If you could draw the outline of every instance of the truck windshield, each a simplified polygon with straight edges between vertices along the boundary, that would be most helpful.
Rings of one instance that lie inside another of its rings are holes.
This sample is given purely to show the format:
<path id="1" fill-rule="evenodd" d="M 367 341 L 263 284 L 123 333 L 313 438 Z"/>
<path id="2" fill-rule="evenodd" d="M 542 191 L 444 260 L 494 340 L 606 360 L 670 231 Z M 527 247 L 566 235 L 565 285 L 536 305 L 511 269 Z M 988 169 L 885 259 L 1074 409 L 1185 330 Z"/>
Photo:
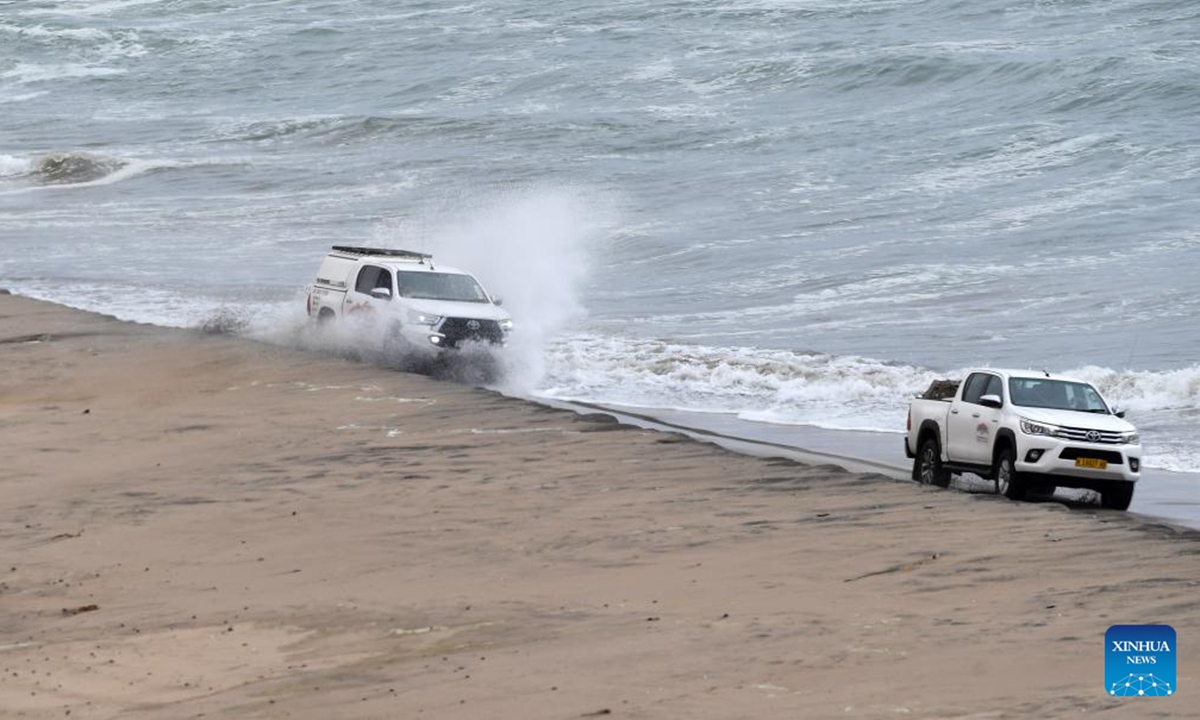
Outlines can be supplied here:
<path id="1" fill-rule="evenodd" d="M 1009 378 L 1010 397 L 1013 404 L 1020 406 L 1081 411 L 1086 412 L 1109 414 L 1109 409 L 1097 391 L 1090 384 L 1044 378 Z"/>
<path id="2" fill-rule="evenodd" d="M 396 274 L 400 296 L 412 298 L 472 302 L 491 302 L 486 293 L 476 280 L 469 275 L 431 272 L 410 272 L 400 271 Z"/>

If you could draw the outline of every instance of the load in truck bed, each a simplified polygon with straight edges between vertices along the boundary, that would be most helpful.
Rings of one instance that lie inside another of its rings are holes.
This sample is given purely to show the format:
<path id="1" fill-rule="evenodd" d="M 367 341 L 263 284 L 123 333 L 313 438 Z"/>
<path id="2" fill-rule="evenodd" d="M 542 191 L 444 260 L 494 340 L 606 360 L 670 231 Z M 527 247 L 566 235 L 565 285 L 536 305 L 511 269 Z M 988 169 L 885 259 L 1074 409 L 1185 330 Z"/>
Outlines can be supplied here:
<path id="1" fill-rule="evenodd" d="M 960 381 L 952 380 L 933 380 L 929 387 L 920 397 L 929 400 L 949 400 L 954 398 L 960 385 Z"/>

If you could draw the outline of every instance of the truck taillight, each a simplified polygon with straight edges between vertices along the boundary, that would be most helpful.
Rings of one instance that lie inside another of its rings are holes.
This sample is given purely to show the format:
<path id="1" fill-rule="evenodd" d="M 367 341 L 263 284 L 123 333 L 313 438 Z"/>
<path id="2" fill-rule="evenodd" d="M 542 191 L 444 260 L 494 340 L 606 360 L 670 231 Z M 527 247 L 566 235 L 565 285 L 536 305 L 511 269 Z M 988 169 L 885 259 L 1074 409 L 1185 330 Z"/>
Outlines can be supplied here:
<path id="1" fill-rule="evenodd" d="M 307 295 L 306 306 L 306 311 L 308 315 L 312 315 L 312 296 L 311 292 Z"/>
<path id="2" fill-rule="evenodd" d="M 911 431 L 911 407 L 907 413 L 906 426 L 906 430 Z"/>

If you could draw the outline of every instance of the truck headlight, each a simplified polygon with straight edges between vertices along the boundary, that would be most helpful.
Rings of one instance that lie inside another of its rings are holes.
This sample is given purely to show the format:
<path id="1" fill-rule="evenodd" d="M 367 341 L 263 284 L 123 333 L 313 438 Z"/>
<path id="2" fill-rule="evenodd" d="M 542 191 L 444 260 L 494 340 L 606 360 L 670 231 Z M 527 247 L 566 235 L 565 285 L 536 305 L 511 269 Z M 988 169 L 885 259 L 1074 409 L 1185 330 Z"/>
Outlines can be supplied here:
<path id="1" fill-rule="evenodd" d="M 511 319 L 499 320 L 499 327 L 504 331 L 511 331 L 513 328 L 513 322 Z"/>
<path id="2" fill-rule="evenodd" d="M 1123 439 L 1125 444 L 1137 445 L 1140 444 L 1140 435 L 1136 432 L 1130 432 L 1123 435 Z"/>
<path id="3" fill-rule="evenodd" d="M 1021 417 L 1020 422 L 1020 427 L 1023 433 L 1031 435 L 1041 435 L 1050 437 L 1054 437 L 1058 436 L 1060 430 L 1057 426 L 1034 422 Z"/>
<path id="4" fill-rule="evenodd" d="M 425 325 L 434 325 L 441 321 L 442 317 L 436 315 L 410 310 L 408 313 L 407 318 L 410 323 Z"/>

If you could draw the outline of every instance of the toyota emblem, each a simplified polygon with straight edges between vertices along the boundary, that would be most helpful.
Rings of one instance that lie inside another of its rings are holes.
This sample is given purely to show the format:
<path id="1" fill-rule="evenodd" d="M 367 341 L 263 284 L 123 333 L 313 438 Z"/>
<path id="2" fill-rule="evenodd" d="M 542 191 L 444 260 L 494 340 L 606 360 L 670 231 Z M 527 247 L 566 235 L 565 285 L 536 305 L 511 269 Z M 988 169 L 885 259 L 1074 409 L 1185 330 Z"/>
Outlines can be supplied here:
<path id="1" fill-rule="evenodd" d="M 470 330 L 479 330 L 481 326 L 480 322 L 476 320 L 469 320 L 467 323 L 467 328 Z"/>
<path id="2" fill-rule="evenodd" d="M 1101 437 L 1101 432 L 1094 430 L 1088 431 L 1086 436 L 1088 441 L 1095 443 L 1100 441 Z"/>

